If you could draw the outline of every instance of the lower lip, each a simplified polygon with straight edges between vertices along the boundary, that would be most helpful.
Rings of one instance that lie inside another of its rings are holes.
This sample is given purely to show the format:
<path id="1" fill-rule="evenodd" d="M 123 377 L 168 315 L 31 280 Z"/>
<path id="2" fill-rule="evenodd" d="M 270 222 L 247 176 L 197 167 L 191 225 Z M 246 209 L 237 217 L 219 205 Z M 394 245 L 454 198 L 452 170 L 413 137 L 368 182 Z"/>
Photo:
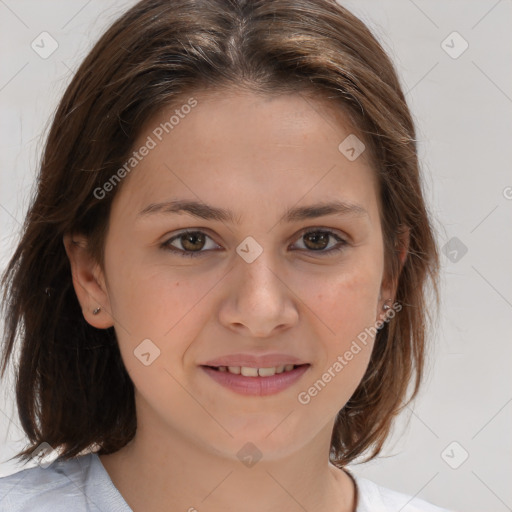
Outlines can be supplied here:
<path id="1" fill-rule="evenodd" d="M 290 371 L 266 377 L 248 377 L 227 372 L 218 371 L 206 366 L 200 366 L 213 380 L 239 394 L 246 395 L 264 396 L 276 394 L 288 388 L 301 378 L 304 373 L 309 369 L 310 365 L 302 365 Z"/>

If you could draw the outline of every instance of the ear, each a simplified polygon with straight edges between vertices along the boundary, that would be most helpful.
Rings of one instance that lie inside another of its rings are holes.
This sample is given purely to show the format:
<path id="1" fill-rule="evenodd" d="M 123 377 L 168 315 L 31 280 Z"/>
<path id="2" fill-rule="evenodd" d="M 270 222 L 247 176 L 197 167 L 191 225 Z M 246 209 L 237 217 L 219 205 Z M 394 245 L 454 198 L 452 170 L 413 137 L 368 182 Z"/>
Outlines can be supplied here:
<path id="1" fill-rule="evenodd" d="M 381 285 L 379 297 L 377 315 L 376 319 L 381 320 L 385 318 L 385 313 L 383 309 L 384 304 L 390 305 L 394 303 L 398 284 L 398 280 L 408 255 L 410 240 L 410 228 L 405 226 L 400 226 L 400 231 L 398 232 L 395 244 L 395 252 L 398 253 L 399 263 L 399 271 L 396 279 L 392 280 L 388 275 L 384 275 Z"/>
<path id="2" fill-rule="evenodd" d="M 99 264 L 94 261 L 88 249 L 88 240 L 86 236 L 68 234 L 63 237 L 63 241 L 65 248 L 71 267 L 73 285 L 78 299 L 81 305 L 84 318 L 91 326 L 101 329 L 105 329 L 114 325 L 110 313 L 111 310 L 106 286 L 104 276 Z M 97 314 L 92 314 L 97 308 L 101 308 Z"/>

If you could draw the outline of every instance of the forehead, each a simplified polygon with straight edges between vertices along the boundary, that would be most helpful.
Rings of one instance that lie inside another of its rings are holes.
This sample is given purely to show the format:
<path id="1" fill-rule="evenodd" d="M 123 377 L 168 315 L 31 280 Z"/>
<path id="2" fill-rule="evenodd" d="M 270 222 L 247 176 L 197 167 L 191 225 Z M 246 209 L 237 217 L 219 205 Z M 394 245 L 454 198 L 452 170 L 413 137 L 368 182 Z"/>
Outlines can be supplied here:
<path id="1" fill-rule="evenodd" d="M 124 181 L 121 201 L 140 206 L 178 195 L 215 204 L 225 204 L 237 199 L 263 204 L 267 201 L 293 203 L 306 196 L 312 200 L 329 193 L 332 199 L 355 198 L 371 203 L 375 198 L 375 174 L 366 150 L 355 159 L 347 158 L 345 141 L 362 141 L 343 111 L 333 109 L 333 105 L 298 93 L 288 95 L 268 96 L 243 92 L 193 94 L 196 105 L 192 108 L 180 108 L 179 104 L 163 109 L 145 123 L 134 146 L 135 150 L 147 145 L 152 147 Z M 186 97 L 181 105 L 188 105 Z"/>

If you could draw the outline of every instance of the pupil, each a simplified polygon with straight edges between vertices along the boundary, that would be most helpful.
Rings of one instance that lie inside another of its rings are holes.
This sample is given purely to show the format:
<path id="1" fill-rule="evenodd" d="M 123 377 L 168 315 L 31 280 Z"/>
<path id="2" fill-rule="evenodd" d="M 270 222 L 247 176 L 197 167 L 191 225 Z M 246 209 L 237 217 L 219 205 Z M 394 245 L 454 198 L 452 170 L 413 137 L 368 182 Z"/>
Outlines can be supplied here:
<path id="1" fill-rule="evenodd" d="M 195 246 L 193 241 L 199 239 L 201 245 L 201 241 L 204 245 L 204 235 L 200 233 L 190 233 L 182 235 L 182 242 L 183 246 L 185 249 L 194 251 L 196 249 L 200 249 L 203 247 L 197 247 L 197 241 Z"/>
<path id="2" fill-rule="evenodd" d="M 329 234 L 324 232 L 314 232 L 316 233 L 311 233 L 306 235 L 306 240 L 311 241 L 313 241 L 314 244 L 318 243 L 319 238 L 321 240 L 320 245 L 320 247 L 313 247 L 313 249 L 320 249 L 325 248 L 328 244 Z"/>

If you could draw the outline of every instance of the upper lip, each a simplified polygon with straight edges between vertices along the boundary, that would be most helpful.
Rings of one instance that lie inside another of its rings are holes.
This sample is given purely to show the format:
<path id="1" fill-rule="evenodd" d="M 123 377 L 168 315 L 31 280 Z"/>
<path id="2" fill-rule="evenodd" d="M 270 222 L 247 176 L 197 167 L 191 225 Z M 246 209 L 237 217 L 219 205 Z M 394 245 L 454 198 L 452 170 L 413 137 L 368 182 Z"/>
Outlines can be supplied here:
<path id="1" fill-rule="evenodd" d="M 264 368 L 280 366 L 290 364 L 299 365 L 308 364 L 294 356 L 286 354 L 269 354 L 265 355 L 243 354 L 230 354 L 210 360 L 201 364 L 203 366 L 224 366 Z"/>

